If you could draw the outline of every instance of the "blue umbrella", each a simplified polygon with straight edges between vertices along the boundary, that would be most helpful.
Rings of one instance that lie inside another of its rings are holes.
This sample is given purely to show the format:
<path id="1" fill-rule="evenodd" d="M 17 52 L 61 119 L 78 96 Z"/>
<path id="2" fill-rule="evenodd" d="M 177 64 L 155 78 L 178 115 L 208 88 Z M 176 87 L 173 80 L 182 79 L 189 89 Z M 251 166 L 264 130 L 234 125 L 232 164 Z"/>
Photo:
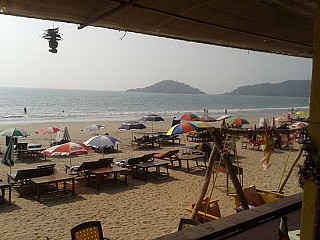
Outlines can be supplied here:
<path id="1" fill-rule="evenodd" d="M 152 135 L 153 133 L 153 122 L 164 121 L 164 120 L 160 115 L 154 114 L 151 114 L 147 115 L 141 118 L 140 120 L 143 121 L 151 121 L 152 123 Z"/>
<path id="2" fill-rule="evenodd" d="M 100 136 L 95 136 L 91 138 L 84 142 L 84 144 L 91 147 L 98 148 L 106 145 L 110 146 L 114 146 L 120 142 L 119 140 L 111 136 L 107 135 L 98 135 Z"/>
<path id="3" fill-rule="evenodd" d="M 10 167 L 10 176 L 11 174 L 11 168 L 14 164 L 14 140 L 12 136 L 9 141 L 9 143 L 6 150 L 4 157 L 1 162 L 3 164 Z"/>

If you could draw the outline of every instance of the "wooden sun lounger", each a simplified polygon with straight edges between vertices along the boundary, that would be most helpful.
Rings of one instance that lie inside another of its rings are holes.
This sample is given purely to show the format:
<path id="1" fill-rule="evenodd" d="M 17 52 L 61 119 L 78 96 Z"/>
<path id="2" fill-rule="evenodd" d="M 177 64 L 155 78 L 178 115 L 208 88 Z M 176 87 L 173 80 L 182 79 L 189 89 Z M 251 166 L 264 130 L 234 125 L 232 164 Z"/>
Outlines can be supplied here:
<path id="1" fill-rule="evenodd" d="M 83 173 L 92 169 L 97 169 L 106 167 L 110 167 L 112 162 L 114 158 L 102 158 L 96 161 L 84 162 L 81 165 L 77 166 L 73 166 L 65 165 L 65 172 L 70 174 L 72 175 L 76 175 L 80 176 Z"/>
<path id="2" fill-rule="evenodd" d="M 23 195 L 22 191 L 23 188 L 27 188 L 27 190 L 30 186 L 30 179 L 45 176 L 55 175 L 55 164 L 49 164 L 47 165 L 43 165 L 39 166 L 36 168 L 19 170 L 15 173 L 11 174 L 7 174 L 7 178 L 8 182 L 9 183 L 15 186 L 18 186 L 20 195 L 21 196 Z"/>
<path id="3" fill-rule="evenodd" d="M 177 148 L 176 150 L 172 150 L 162 153 L 160 153 L 154 154 L 154 158 L 156 159 L 160 159 L 168 161 L 170 161 L 170 162 L 173 168 L 174 164 L 172 163 L 175 161 L 178 161 L 178 155 L 176 155 L 180 152 L 179 151 Z"/>

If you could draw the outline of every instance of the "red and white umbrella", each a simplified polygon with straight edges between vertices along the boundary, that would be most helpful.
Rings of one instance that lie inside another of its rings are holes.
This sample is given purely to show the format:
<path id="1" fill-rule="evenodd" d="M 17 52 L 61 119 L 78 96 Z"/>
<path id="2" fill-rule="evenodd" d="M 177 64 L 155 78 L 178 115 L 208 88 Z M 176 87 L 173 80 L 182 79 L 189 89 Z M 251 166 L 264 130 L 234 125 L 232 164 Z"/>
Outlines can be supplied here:
<path id="1" fill-rule="evenodd" d="M 50 136 L 50 143 L 52 143 L 52 134 L 54 134 L 60 131 L 60 128 L 54 127 L 45 127 L 35 133 L 39 134 L 37 133 L 44 134 L 49 134 Z"/>
<path id="2" fill-rule="evenodd" d="M 45 155 L 48 156 L 70 156 L 70 167 L 71 165 L 71 156 L 74 155 L 81 155 L 88 154 L 91 148 L 82 143 L 77 143 L 69 142 L 61 145 L 57 145 L 49 148 L 41 152 Z"/>
<path id="3" fill-rule="evenodd" d="M 300 128 L 308 126 L 308 123 L 304 122 L 296 122 L 292 124 L 291 123 L 290 128 Z"/>
<path id="4" fill-rule="evenodd" d="M 46 127 L 42 128 L 39 132 L 38 130 L 36 133 L 45 134 L 53 134 L 58 132 L 59 130 L 60 132 L 60 128 L 54 127 Z"/>

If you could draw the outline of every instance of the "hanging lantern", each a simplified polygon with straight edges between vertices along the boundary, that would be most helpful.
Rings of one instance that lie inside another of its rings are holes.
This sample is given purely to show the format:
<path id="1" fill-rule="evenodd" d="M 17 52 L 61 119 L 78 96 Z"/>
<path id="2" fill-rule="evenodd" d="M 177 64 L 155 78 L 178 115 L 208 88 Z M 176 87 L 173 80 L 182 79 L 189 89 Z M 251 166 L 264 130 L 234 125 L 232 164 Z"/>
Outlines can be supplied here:
<path id="1" fill-rule="evenodd" d="M 57 49 L 58 45 L 58 41 L 61 41 L 62 39 L 61 35 L 59 33 L 59 28 L 53 28 L 51 29 L 47 29 L 44 33 L 42 37 L 43 38 L 47 40 L 48 40 L 49 44 L 49 52 L 56 53 L 59 51 Z"/>

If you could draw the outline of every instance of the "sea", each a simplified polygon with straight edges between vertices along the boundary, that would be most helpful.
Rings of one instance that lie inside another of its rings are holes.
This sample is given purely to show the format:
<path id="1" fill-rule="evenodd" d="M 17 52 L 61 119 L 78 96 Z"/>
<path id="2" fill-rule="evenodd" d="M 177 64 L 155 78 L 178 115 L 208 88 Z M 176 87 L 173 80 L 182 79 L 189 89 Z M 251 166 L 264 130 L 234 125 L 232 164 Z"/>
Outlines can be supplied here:
<path id="1" fill-rule="evenodd" d="M 309 98 L 299 97 L 279 97 L 257 96 L 244 96 L 209 94 L 177 94 L 155 93 L 142 93 L 107 91 L 82 90 L 41 89 L 27 88 L 8 88 L 0 87 L 0 124 L 4 125 L 11 124 L 19 124 L 43 122 L 88 121 L 123 121 L 138 120 L 146 114 L 155 113 L 167 118 L 171 118 L 187 112 L 195 113 L 201 116 L 206 108 L 210 116 L 218 117 L 224 114 L 226 109 L 228 114 L 235 116 L 257 115 L 266 116 L 278 116 L 292 109 L 297 110 L 308 111 L 309 107 Z M 26 113 L 23 111 L 26 107 Z"/>

